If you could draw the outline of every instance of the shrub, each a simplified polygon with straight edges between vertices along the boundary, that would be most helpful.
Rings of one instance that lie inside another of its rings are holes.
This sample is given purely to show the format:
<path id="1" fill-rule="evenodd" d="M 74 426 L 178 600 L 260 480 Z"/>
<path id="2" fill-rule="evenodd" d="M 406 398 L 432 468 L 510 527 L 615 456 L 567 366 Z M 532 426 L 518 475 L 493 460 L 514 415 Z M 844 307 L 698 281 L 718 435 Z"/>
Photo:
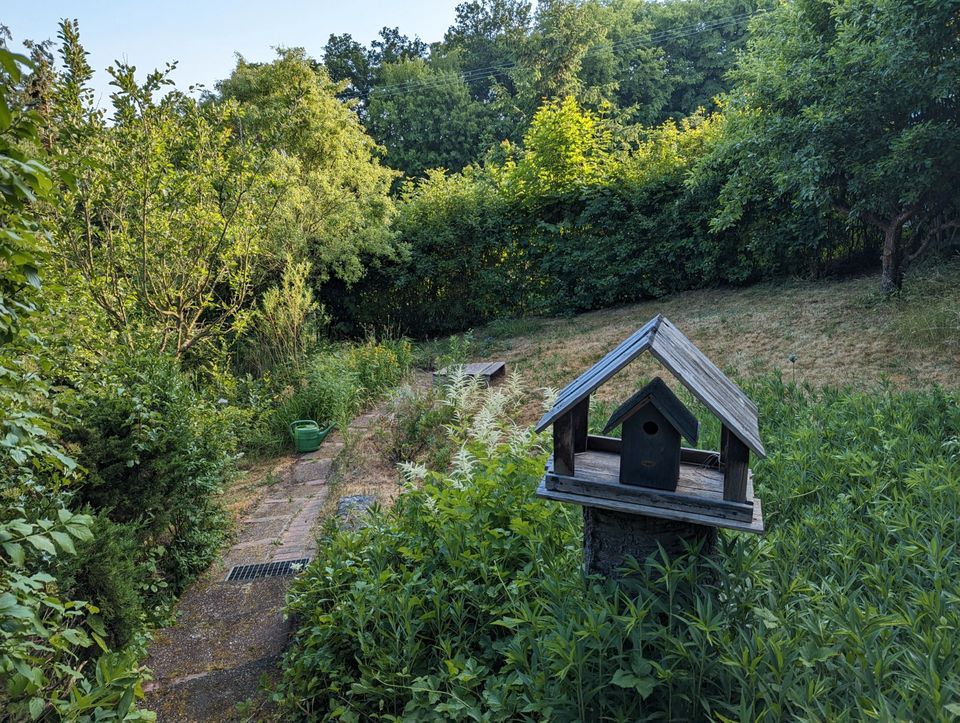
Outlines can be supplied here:
<path id="1" fill-rule="evenodd" d="M 455 450 L 446 432 L 446 427 L 452 420 L 453 408 L 444 402 L 443 395 L 434 388 L 422 390 L 406 386 L 401 388 L 391 397 L 389 409 L 392 422 L 386 429 L 388 455 L 394 463 L 427 462 L 434 468 L 445 468 Z"/>
<path id="2" fill-rule="evenodd" d="M 141 547 L 136 525 L 115 523 L 105 516 L 101 515 L 93 518 L 90 540 L 77 545 L 77 555 L 65 560 L 57 578 L 60 584 L 75 590 L 96 603 L 103 626 L 105 639 L 111 648 L 121 649 L 138 642 L 137 638 L 146 627 L 148 618 L 143 595 L 150 582 L 150 567 L 142 563 L 147 554 Z"/>
<path id="3" fill-rule="evenodd" d="M 143 720 L 152 716 L 136 709 L 135 702 L 144 698 L 140 682 L 144 673 L 132 656 L 108 652 L 95 604 L 74 598 L 52 574 L 59 560 L 75 553 L 77 543 L 90 540 L 92 519 L 69 510 L 69 488 L 78 478 L 77 464 L 65 451 L 54 433 L 58 408 L 51 402 L 51 389 L 46 377 L 55 364 L 39 340 L 36 311 L 41 300 L 39 270 L 46 257 L 46 235 L 37 215 L 39 203 L 50 201 L 52 180 L 46 168 L 30 155 L 39 143 L 36 114 L 24 110 L 16 100 L 28 60 L 0 46 L 0 182 L 0 454 L 0 715 L 5 720 Z"/>
<path id="4" fill-rule="evenodd" d="M 143 353 L 121 357 L 110 362 L 74 396 L 71 410 L 77 420 L 64 436 L 75 448 L 78 461 L 88 472 L 76 498 L 113 522 L 132 526 L 141 549 L 136 563 L 145 565 L 157 550 L 156 560 L 162 577 L 174 594 L 179 593 L 213 559 L 227 531 L 227 520 L 215 497 L 234 470 L 236 439 L 222 411 L 199 395 L 173 359 L 160 355 Z"/>
<path id="5" fill-rule="evenodd" d="M 867 718 L 932 720 L 946 718 L 960 703 L 960 654 L 949 633 L 959 625 L 960 561 L 952 552 L 960 541 L 960 407 L 958 395 L 937 390 L 909 393 L 798 389 L 773 378 L 752 385 L 751 394 L 760 401 L 768 459 L 755 464 L 757 490 L 764 502 L 768 534 L 762 537 L 723 532 L 712 573 L 704 577 L 694 556 L 637 561 L 623 587 L 581 578 L 581 523 L 578 509 L 534 499 L 546 454 L 527 430 L 494 424 L 486 403 L 454 435 L 461 448 L 449 473 L 405 467 L 408 477 L 423 479 L 363 530 L 330 532 L 316 558 L 291 589 L 289 608 L 300 619 L 278 697 L 290 718 L 394 719 L 681 719 L 762 720 L 843 718 L 855 710 Z"/>

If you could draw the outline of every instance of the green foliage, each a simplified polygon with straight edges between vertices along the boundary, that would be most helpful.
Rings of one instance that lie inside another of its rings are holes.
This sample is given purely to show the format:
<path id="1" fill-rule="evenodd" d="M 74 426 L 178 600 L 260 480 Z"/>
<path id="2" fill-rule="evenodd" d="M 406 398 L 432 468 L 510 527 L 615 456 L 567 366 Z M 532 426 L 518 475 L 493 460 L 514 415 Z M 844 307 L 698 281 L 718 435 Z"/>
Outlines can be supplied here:
<path id="1" fill-rule="evenodd" d="M 395 174 L 379 162 L 380 150 L 348 108 L 335 98 L 339 85 L 332 82 L 322 66 L 318 67 L 301 49 L 279 49 L 276 61 L 257 65 L 240 58 L 230 77 L 218 83 L 219 97 L 228 108 L 237 103 L 241 114 L 235 121 L 238 129 L 268 156 L 260 172 L 272 172 L 283 188 L 268 223 L 267 236 L 273 255 L 280 260 L 288 253 L 311 262 L 317 287 L 332 277 L 351 282 L 360 278 L 370 257 L 390 257 L 395 253 L 387 224 L 394 210 L 388 193 Z"/>
<path id="2" fill-rule="evenodd" d="M 102 513 L 93 518 L 90 530 L 90 538 L 77 546 L 77 555 L 62 561 L 56 577 L 60 585 L 68 586 L 87 599 L 96 601 L 103 637 L 111 649 L 122 649 L 142 644 L 142 632 L 150 622 L 155 622 L 150 603 L 157 603 L 157 595 L 150 592 L 151 584 L 155 593 L 167 586 L 157 571 L 155 560 L 143 551 L 136 524 L 114 522 Z"/>
<path id="3" fill-rule="evenodd" d="M 46 168 L 23 150 L 37 141 L 38 117 L 15 106 L 12 86 L 20 81 L 27 60 L 0 47 L 0 318 L 0 459 L 0 657 L 0 706 L 5 716 L 15 720 L 62 719 L 82 721 L 148 719 L 149 714 L 136 711 L 135 702 L 144 698 L 140 683 L 144 673 L 131 656 L 109 653 L 104 640 L 106 634 L 94 603 L 72 599 L 52 574 L 60 559 L 75 554 L 78 544 L 91 540 L 91 517 L 69 511 L 67 489 L 77 476 L 77 463 L 63 450 L 53 432 L 57 408 L 49 402 L 50 385 L 43 379 L 52 362 L 34 333 L 40 296 L 40 268 L 48 247 L 38 219 L 38 203 L 48 200 L 53 184 Z"/>
<path id="4" fill-rule="evenodd" d="M 171 357 L 142 353 L 122 356 L 103 365 L 74 399 L 70 410 L 77 420 L 64 435 L 67 442 L 75 446 L 77 459 L 88 472 L 76 498 L 116 523 L 133 526 L 139 545 L 136 563 L 146 566 L 157 563 L 158 577 L 176 595 L 213 559 L 226 533 L 226 518 L 215 497 L 232 473 L 237 447 L 229 415 L 197 393 Z M 166 591 L 154 594 L 146 590 L 147 605 L 159 602 Z M 113 550 L 119 556 L 125 551 L 122 543 Z"/>
<path id="5" fill-rule="evenodd" d="M 732 77 L 738 82 L 731 99 L 743 112 L 732 117 L 746 126 L 739 136 L 751 139 L 741 147 L 741 159 L 721 193 L 724 217 L 736 219 L 757 189 L 768 197 L 780 194 L 812 215 L 835 214 L 868 224 L 884 235 L 882 288 L 886 294 L 901 287 L 904 263 L 927 245 L 921 234 L 912 234 L 910 226 L 945 213 L 957 217 L 954 188 L 960 180 L 960 110 L 955 89 L 960 83 L 956 27 L 960 14 L 958 2 L 850 0 L 808 0 L 780 4 L 775 11 L 756 20 L 747 53 Z"/>
<path id="6" fill-rule="evenodd" d="M 325 296 L 325 303 L 335 317 L 352 321 L 352 326 L 368 324 L 383 329 L 393 325 L 416 334 L 429 330 L 452 332 L 471 326 L 504 309 L 520 310 L 525 290 L 519 285 L 518 250 L 514 247 L 508 207 L 489 175 L 483 172 L 448 175 L 440 171 L 430 171 L 424 179 L 404 185 L 394 228 L 406 251 L 404 260 L 374 272 L 350 292 Z"/>
<path id="7" fill-rule="evenodd" d="M 44 130 L 55 138 L 52 161 L 64 180 L 53 215 L 55 248 L 68 269 L 74 292 L 99 307 L 104 322 L 132 349 L 142 328 L 158 337 L 161 348 L 180 356 L 199 342 L 243 326 L 244 313 L 255 281 L 253 264 L 262 251 L 264 231 L 283 189 L 279 179 L 267 173 L 260 151 L 233 135 L 242 115 L 236 103 L 204 104 L 169 88 L 171 67 L 150 73 L 142 84 L 135 79 L 133 67 L 122 64 L 109 70 L 115 87 L 110 123 L 94 104 L 88 84 L 91 75 L 75 22 L 61 24 L 63 72 L 57 75 L 49 98 L 38 99 L 46 109 Z"/>
<path id="8" fill-rule="evenodd" d="M 305 374 L 279 395 L 268 411 L 262 437 L 255 444 L 264 450 L 280 451 L 290 446 L 289 426 L 292 421 L 300 419 L 313 419 L 322 424 L 334 423 L 344 431 L 353 417 L 367 404 L 381 396 L 388 388 L 395 386 L 410 369 L 412 362 L 412 348 L 408 341 L 380 341 L 368 340 L 367 342 L 317 354 L 308 361 Z"/>
<path id="9" fill-rule="evenodd" d="M 508 163 L 503 181 L 519 199 L 546 202 L 570 193 L 580 188 L 599 184 L 614 173 L 610 131 L 596 114 L 582 108 L 571 95 L 559 100 L 546 103 L 537 111 L 524 138 L 522 158 L 515 164 Z"/>
<path id="10" fill-rule="evenodd" d="M 394 326 L 416 335 L 444 333 L 475 327 L 491 319 L 534 313 L 568 313 L 661 296 L 681 290 L 721 284 L 736 284 L 793 273 L 815 274 L 831 263 L 860 252 L 863 246 L 825 227 L 818 216 L 810 218 L 771 202 L 739 224 L 713 224 L 716 200 L 733 164 L 729 116 L 697 114 L 685 120 L 637 130 L 637 138 L 628 152 L 613 149 L 611 122 L 568 99 L 543 105 L 518 151 L 511 149 L 505 162 L 454 174 L 430 172 L 425 179 L 405 186 L 394 228 L 408 253 L 406 259 L 371 275 L 350 293 L 328 299 L 332 314 L 363 324 Z"/>
<path id="11" fill-rule="evenodd" d="M 256 355 L 262 360 L 261 369 L 275 368 L 299 373 L 301 364 L 311 343 L 311 335 L 315 338 L 318 331 L 318 311 L 323 322 L 323 313 L 314 300 L 314 295 L 308 280 L 312 266 L 307 262 L 296 262 L 288 255 L 279 286 L 270 287 L 262 296 L 254 321 Z M 249 352 L 246 356 L 249 364 Z"/>
<path id="12" fill-rule="evenodd" d="M 11 513 L 31 514 L 24 509 L 6 508 L 0 526 L 0 670 L 3 682 L 0 698 L 4 711 L 15 719 L 34 720 L 45 718 L 83 721 L 104 720 L 153 720 L 152 714 L 136 711 L 133 701 L 144 698 L 141 683 L 144 673 L 132 655 L 110 653 L 105 641 L 106 633 L 97 607 L 90 602 L 65 600 L 58 595 L 57 579 L 41 569 L 49 569 L 58 556 L 76 554 L 76 544 L 92 540 L 91 519 L 88 515 L 75 515 L 60 506 L 54 519 L 38 518 L 31 522 L 25 517 L 8 518 Z M 92 676 L 83 670 L 85 657 L 99 654 Z"/>
<path id="13" fill-rule="evenodd" d="M 484 404 L 453 436 L 461 449 L 447 474 L 406 467 L 408 479 L 423 479 L 360 531 L 331 531 L 315 561 L 293 586 L 289 608 L 300 620 L 278 695 L 289 717 L 460 719 L 686 719 L 768 720 L 842 718 L 854 710 L 878 719 L 945 719 L 960 700 L 960 657 L 947 632 L 956 626 L 958 511 L 960 408 L 957 395 L 938 391 L 899 393 L 799 389 L 774 378 L 751 384 L 749 392 L 759 400 L 769 458 L 755 464 L 755 484 L 764 504 L 768 533 L 760 537 L 723 532 L 714 568 L 707 571 L 690 556 L 636 562 L 623 589 L 581 577 L 581 523 L 578 509 L 533 498 L 546 455 L 527 432 L 492 422 L 490 406 L 503 410 L 502 402 Z"/>
<path id="14" fill-rule="evenodd" d="M 456 448 L 450 441 L 445 429 L 453 420 L 454 408 L 445 402 L 445 397 L 435 386 L 425 390 L 409 386 L 403 386 L 390 397 L 389 408 L 391 422 L 384 432 L 385 440 L 390 460 L 396 464 L 409 463 L 424 463 L 433 468 L 446 468 Z"/>

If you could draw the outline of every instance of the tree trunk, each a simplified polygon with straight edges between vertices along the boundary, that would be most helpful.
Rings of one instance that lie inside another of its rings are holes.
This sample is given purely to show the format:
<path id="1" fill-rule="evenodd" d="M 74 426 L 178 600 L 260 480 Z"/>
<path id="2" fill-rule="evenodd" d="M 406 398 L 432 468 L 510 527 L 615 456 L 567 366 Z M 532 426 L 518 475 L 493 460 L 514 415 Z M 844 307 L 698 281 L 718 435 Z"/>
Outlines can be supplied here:
<path id="1" fill-rule="evenodd" d="M 903 221 L 898 216 L 883 228 L 884 236 L 884 242 L 882 254 L 881 294 L 888 297 L 901 289 L 903 280 L 902 254 L 901 242 Z"/>

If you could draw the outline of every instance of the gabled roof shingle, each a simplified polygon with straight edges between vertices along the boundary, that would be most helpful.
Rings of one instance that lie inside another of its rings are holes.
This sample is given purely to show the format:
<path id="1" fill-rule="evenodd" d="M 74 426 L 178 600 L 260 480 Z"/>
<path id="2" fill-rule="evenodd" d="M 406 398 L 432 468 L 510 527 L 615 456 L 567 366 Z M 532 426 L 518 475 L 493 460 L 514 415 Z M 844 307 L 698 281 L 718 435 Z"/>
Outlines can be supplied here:
<path id="1" fill-rule="evenodd" d="M 638 356 L 648 350 L 659 361 L 740 440 L 759 456 L 766 456 L 759 435 L 757 406 L 699 350 L 690 340 L 662 315 L 658 315 L 645 324 L 562 390 L 552 408 L 538 422 L 536 430 L 540 432 L 570 410 Z"/>

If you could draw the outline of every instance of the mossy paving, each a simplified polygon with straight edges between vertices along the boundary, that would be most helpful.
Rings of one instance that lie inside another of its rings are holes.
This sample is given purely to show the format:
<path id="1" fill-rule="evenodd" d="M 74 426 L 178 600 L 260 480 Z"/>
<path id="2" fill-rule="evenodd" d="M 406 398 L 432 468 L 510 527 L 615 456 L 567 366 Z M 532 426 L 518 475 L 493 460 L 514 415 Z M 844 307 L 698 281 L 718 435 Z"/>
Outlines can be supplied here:
<path id="1" fill-rule="evenodd" d="M 159 721 L 221 721 L 249 719 L 236 705 L 257 697 L 264 675 L 268 680 L 277 674 L 277 663 L 287 643 L 291 625 L 281 614 L 291 577 L 262 578 L 243 583 L 224 582 L 231 566 L 312 557 L 316 548 L 314 529 L 330 495 L 333 461 L 345 446 L 340 435 L 333 433 L 316 452 L 301 455 L 294 462 L 281 465 L 272 474 L 280 481 L 261 488 L 258 500 L 250 506 L 239 523 L 237 539 L 215 564 L 182 596 L 178 606 L 176 623 L 157 632 L 146 659 L 154 678 L 147 686 L 148 707 L 156 711 Z M 360 416 L 351 427 L 351 432 L 369 428 L 373 414 Z"/>

